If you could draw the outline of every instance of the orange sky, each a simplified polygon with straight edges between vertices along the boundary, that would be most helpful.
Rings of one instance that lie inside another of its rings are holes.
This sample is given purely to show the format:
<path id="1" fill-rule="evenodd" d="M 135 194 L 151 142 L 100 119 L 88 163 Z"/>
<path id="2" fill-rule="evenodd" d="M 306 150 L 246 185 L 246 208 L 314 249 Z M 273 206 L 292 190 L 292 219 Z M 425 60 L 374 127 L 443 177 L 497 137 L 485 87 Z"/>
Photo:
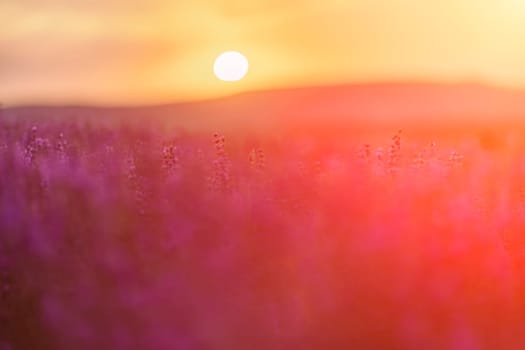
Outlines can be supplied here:
<path id="1" fill-rule="evenodd" d="M 390 81 L 414 80 L 455 82 L 466 81 L 525 87 L 525 0 L 215 0 L 1 0 L 0 5 L 0 101 L 6 104 L 32 103 L 145 103 L 204 98 L 229 94 L 237 91 L 340 82 Z M 229 49 L 243 52 L 250 59 L 250 73 L 241 83 L 226 83 L 215 79 L 212 69 L 213 61 L 218 54 Z"/>

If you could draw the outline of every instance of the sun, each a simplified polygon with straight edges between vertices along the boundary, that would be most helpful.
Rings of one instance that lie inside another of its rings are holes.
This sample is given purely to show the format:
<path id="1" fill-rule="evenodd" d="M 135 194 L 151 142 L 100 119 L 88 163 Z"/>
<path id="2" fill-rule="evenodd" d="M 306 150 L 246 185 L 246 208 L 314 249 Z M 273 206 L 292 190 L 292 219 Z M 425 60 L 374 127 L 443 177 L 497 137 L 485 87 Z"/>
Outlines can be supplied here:
<path id="1" fill-rule="evenodd" d="M 230 82 L 239 81 L 245 77 L 248 71 L 249 65 L 247 58 L 242 54 L 238 52 L 234 51 L 227 51 L 218 56 L 215 61 L 213 69 L 215 74 L 217 78 L 223 81 Z"/>

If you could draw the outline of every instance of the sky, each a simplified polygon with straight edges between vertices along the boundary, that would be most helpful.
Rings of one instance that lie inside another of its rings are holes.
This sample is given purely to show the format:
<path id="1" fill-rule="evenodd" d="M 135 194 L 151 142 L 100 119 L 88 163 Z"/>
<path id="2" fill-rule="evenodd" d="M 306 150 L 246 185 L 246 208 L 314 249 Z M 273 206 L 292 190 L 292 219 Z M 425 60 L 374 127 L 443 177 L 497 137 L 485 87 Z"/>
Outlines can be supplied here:
<path id="1" fill-rule="evenodd" d="M 1 0 L 0 5 L 0 100 L 3 104 L 48 103 L 137 104 L 212 98 L 242 91 L 338 83 L 359 83 L 388 81 L 471 82 L 525 88 L 525 0 L 199 0 Z M 244 80 L 234 83 L 222 82 L 213 76 L 213 61 L 222 51 L 239 50 L 250 60 L 250 71 Z"/>

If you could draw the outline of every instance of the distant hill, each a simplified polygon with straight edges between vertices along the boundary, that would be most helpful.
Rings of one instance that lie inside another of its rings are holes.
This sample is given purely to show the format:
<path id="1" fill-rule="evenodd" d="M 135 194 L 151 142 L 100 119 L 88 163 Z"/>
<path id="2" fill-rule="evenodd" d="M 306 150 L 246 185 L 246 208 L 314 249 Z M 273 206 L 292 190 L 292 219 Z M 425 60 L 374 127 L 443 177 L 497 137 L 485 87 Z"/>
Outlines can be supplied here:
<path id="1" fill-rule="evenodd" d="M 506 124 L 525 126 L 525 91 L 501 89 L 471 84 L 446 85 L 446 84 L 380 83 L 372 84 L 327 86 L 296 88 L 249 92 L 219 99 L 152 106 L 134 107 L 95 107 L 79 106 L 51 107 L 39 106 L 10 108 L 3 111 L 5 117 L 44 117 L 65 118 L 74 117 L 104 120 L 116 118 L 118 120 L 161 120 L 174 125 L 194 129 L 223 128 L 270 128 L 290 126 L 331 126 L 335 127 L 372 126 L 397 126 L 401 127 L 447 125 L 497 125 Z"/>

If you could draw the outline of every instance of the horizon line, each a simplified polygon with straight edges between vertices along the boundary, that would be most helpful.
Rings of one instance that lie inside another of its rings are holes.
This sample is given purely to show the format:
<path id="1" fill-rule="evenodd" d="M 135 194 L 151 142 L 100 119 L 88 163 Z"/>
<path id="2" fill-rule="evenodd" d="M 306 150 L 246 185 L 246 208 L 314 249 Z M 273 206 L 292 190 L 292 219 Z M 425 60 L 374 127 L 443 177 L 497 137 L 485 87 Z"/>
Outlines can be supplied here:
<path id="1" fill-rule="evenodd" d="M 345 82 L 283 86 L 273 88 L 263 88 L 240 91 L 230 94 L 200 98 L 193 98 L 177 100 L 153 102 L 130 103 L 78 102 L 66 102 L 62 103 L 48 102 L 24 103 L 13 103 L 15 104 L 3 103 L 0 99 L 0 110 L 5 110 L 29 108 L 70 108 L 103 109 L 141 108 L 160 107 L 166 107 L 178 105 L 186 105 L 204 103 L 218 101 L 248 95 L 252 95 L 276 92 L 296 91 L 300 90 L 319 89 L 360 87 L 401 86 L 429 86 L 452 87 L 472 87 L 483 88 L 491 90 L 519 93 L 525 93 L 525 87 L 520 87 L 497 84 L 473 80 L 457 81 L 404 80 L 387 80 L 383 81 Z"/>

